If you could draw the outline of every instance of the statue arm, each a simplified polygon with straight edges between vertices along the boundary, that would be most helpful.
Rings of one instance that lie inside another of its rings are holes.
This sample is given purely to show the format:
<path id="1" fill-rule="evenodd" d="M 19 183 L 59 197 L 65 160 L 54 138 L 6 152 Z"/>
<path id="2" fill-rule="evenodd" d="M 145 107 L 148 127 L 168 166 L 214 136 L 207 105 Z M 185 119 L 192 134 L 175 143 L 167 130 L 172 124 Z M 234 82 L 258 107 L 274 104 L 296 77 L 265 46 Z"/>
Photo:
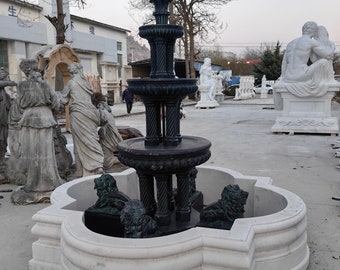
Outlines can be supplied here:
<path id="1" fill-rule="evenodd" d="M 0 88 L 2 88 L 8 86 L 16 86 L 17 84 L 13 81 L 0 81 Z"/>
<path id="2" fill-rule="evenodd" d="M 58 99 L 60 103 L 64 105 L 68 103 L 69 103 L 70 99 L 71 99 L 70 94 L 71 94 L 71 90 L 72 86 L 71 85 L 71 81 L 69 81 L 65 87 L 61 92 L 57 92 Z"/>
<path id="3" fill-rule="evenodd" d="M 56 93 L 47 82 L 47 87 L 50 93 L 51 97 L 51 108 L 55 110 L 58 110 L 60 106 L 60 102 L 58 97 Z"/>
<path id="4" fill-rule="evenodd" d="M 333 42 L 331 46 L 326 46 L 319 44 L 313 47 L 313 52 L 320 58 L 325 58 L 329 60 L 332 60 L 335 49 L 335 46 Z"/>
<path id="5" fill-rule="evenodd" d="M 282 63 L 281 66 L 281 77 L 284 77 L 285 71 L 286 73 L 287 65 L 287 61 L 286 57 L 287 59 L 286 52 L 283 57 Z"/>
<path id="6" fill-rule="evenodd" d="M 319 59 L 318 55 L 314 54 L 316 53 L 311 53 L 310 58 L 311 62 L 313 63 Z"/>

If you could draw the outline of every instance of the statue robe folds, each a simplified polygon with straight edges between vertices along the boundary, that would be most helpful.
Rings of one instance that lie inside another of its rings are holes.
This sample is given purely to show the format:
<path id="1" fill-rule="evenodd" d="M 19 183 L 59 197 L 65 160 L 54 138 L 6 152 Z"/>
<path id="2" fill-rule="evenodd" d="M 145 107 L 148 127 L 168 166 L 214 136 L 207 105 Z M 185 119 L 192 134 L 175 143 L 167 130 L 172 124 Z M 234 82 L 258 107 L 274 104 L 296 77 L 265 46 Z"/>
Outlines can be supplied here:
<path id="1" fill-rule="evenodd" d="M 101 109 L 99 110 L 101 117 L 101 127 L 98 132 L 99 133 L 100 141 L 104 155 L 104 160 L 103 169 L 106 170 L 110 169 L 118 160 L 116 156 L 114 155 L 118 153 L 117 144 L 123 140 L 116 126 L 114 118 L 112 114 L 105 109 Z"/>
<path id="2" fill-rule="evenodd" d="M 99 142 L 99 136 L 97 130 L 98 126 L 100 126 L 100 113 L 92 103 L 91 100 L 92 90 L 89 84 L 84 82 L 83 77 L 75 77 L 70 80 L 64 89 L 61 94 L 61 102 L 66 105 L 72 98 L 72 102 L 70 108 L 70 119 L 76 162 L 78 172 L 83 171 L 82 176 L 85 176 L 98 169 L 103 167 L 104 157 L 102 148 Z"/>
<path id="3" fill-rule="evenodd" d="M 276 89 L 282 87 L 287 89 L 290 93 L 298 97 L 319 97 L 325 95 L 328 91 L 330 86 L 339 84 L 334 79 L 334 73 L 331 61 L 324 59 L 320 59 L 309 66 L 304 66 L 297 70 L 287 70 L 284 76 L 284 79 L 279 81 L 276 85 Z"/>
<path id="4" fill-rule="evenodd" d="M 20 152 L 19 167 L 22 172 L 27 176 L 25 185 L 22 189 L 26 192 L 45 192 L 53 190 L 64 182 L 60 177 L 58 171 L 53 140 L 53 127 L 57 124 L 51 110 L 59 107 L 56 95 L 47 83 L 43 81 L 36 81 L 28 80 L 19 84 L 18 99 L 20 107 L 24 109 L 21 119 L 18 123 L 18 126 L 21 127 L 20 138 Z"/>
<path id="5" fill-rule="evenodd" d="M 323 96 L 328 92 L 329 88 L 339 83 L 334 78 L 334 72 L 332 62 L 332 57 L 335 47 L 330 45 L 328 46 L 324 46 L 319 42 L 305 35 L 290 42 L 287 46 L 282 63 L 282 72 L 281 77 L 275 86 L 275 88 L 284 88 L 292 94 L 298 97 L 319 97 Z M 310 44 L 315 45 L 308 56 L 311 64 L 308 64 L 304 61 L 306 57 L 305 53 L 311 45 Z"/>
<path id="6" fill-rule="evenodd" d="M 8 130 L 8 117 L 10 106 L 10 98 L 8 94 L 6 92 L 4 87 L 3 87 L 0 82 L 0 166 L 2 166 L 4 161 L 7 146 Z"/>

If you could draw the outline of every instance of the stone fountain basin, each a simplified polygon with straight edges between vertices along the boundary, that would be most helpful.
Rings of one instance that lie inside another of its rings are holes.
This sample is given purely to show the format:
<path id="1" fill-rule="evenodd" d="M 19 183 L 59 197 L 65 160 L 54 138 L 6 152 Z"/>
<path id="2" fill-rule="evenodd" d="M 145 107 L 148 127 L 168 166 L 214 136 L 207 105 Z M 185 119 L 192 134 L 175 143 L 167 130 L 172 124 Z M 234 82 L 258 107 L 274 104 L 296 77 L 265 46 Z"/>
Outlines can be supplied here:
<path id="1" fill-rule="evenodd" d="M 307 245 L 307 232 L 306 207 L 303 201 L 296 195 L 286 190 L 273 186 L 270 178 L 264 177 L 246 176 L 228 169 L 217 167 L 199 166 L 196 182 L 197 189 L 203 192 L 205 205 L 219 199 L 224 186 L 231 184 L 237 184 L 249 193 L 246 207 L 245 218 L 236 220 L 230 231 L 198 227 L 179 233 L 167 236 L 145 239 L 126 239 L 101 235 L 87 229 L 84 224 L 84 210 L 93 205 L 97 198 L 93 180 L 96 176 L 86 177 L 71 181 L 57 188 L 52 194 L 50 206 L 37 212 L 33 217 L 35 223 L 31 232 L 39 238 L 32 244 L 33 258 L 29 263 L 30 269 L 57 270 L 94 269 L 163 269 L 233 269 L 272 270 L 307 269 L 309 261 L 309 249 Z M 121 173 L 113 173 L 120 190 L 132 198 L 139 198 L 138 180 L 134 169 L 129 169 Z"/>

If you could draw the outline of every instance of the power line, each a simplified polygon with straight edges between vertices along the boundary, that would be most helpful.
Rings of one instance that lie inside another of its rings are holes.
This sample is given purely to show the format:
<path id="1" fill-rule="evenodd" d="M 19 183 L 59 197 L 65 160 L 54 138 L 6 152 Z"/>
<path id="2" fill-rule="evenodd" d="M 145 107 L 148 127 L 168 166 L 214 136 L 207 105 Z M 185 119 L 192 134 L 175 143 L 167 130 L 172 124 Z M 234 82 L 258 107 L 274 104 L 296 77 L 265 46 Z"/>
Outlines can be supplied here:
<path id="1" fill-rule="evenodd" d="M 278 42 L 265 42 L 261 43 L 251 42 L 246 42 L 244 43 L 240 42 L 238 43 L 217 43 L 213 44 L 199 45 L 202 47 L 249 47 L 264 47 L 270 45 L 274 45 Z M 290 42 L 279 42 L 281 43 L 279 44 L 284 46 L 288 44 Z M 335 44 L 335 46 L 340 46 L 340 41 L 336 41 Z"/>

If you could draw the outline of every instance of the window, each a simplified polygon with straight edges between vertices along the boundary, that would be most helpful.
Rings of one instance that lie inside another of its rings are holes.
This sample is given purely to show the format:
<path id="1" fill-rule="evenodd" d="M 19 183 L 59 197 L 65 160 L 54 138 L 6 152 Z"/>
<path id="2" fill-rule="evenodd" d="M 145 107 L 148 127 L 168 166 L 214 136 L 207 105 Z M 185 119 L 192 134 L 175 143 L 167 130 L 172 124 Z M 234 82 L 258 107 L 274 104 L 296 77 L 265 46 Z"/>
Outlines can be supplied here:
<path id="1" fill-rule="evenodd" d="M 89 26 L 89 33 L 93 35 L 95 35 L 95 27 L 93 26 Z"/>
<path id="2" fill-rule="evenodd" d="M 121 77 L 121 72 L 122 74 L 121 70 L 123 65 L 123 55 L 121 54 L 117 54 L 117 61 L 119 64 L 118 72 L 118 76 Z"/>
<path id="3" fill-rule="evenodd" d="M 118 51 L 122 51 L 122 42 L 117 42 L 117 49 Z"/>
<path id="4" fill-rule="evenodd" d="M 0 40 L 0 67 L 3 67 L 8 70 L 9 66 L 8 60 L 7 43 L 8 42 L 4 40 Z"/>

